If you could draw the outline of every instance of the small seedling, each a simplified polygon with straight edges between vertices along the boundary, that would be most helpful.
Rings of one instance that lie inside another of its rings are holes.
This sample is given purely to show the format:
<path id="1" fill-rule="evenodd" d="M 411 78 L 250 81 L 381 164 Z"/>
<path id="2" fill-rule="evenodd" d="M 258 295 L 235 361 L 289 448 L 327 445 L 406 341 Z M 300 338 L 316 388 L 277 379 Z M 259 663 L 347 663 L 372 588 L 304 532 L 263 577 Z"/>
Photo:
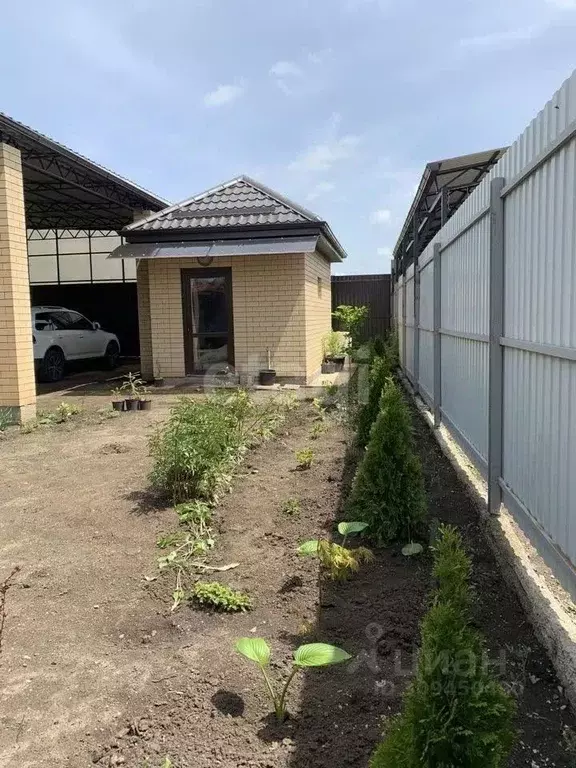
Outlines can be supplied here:
<path id="1" fill-rule="evenodd" d="M 218 582 L 197 582 L 192 589 L 190 593 L 190 599 L 203 607 L 212 608 L 216 610 L 227 612 L 245 612 L 252 609 L 252 600 L 247 594 L 231 588 Z"/>
<path id="2" fill-rule="evenodd" d="M 131 372 L 129 372 L 124 383 L 121 386 L 116 392 L 128 392 L 128 398 L 136 400 L 141 398 L 150 391 L 146 387 L 145 383 L 140 376 L 136 375 Z"/>
<path id="3" fill-rule="evenodd" d="M 365 523 L 358 521 L 340 522 L 337 529 L 343 537 L 342 546 L 324 539 L 307 541 L 298 547 L 298 554 L 304 556 L 314 556 L 318 558 L 324 570 L 332 580 L 346 580 L 351 573 L 358 571 L 361 563 L 373 561 L 372 551 L 364 547 L 349 549 L 344 546 L 349 535 L 362 532 L 366 527 Z"/>
<path id="4" fill-rule="evenodd" d="M 37 425 L 50 425 L 64 423 L 70 421 L 72 417 L 81 413 L 81 408 L 76 405 L 63 402 L 53 411 L 45 412 L 40 414 L 37 420 Z"/>
<path id="5" fill-rule="evenodd" d="M 273 705 L 276 717 L 279 723 L 284 722 L 287 716 L 286 699 L 287 693 L 291 683 L 299 669 L 307 667 L 320 667 L 344 662 L 351 658 L 350 654 L 332 645 L 321 643 L 305 644 L 295 650 L 291 670 L 284 684 L 278 687 L 274 685 L 266 670 L 270 662 L 271 651 L 267 642 L 263 638 L 245 637 L 237 641 L 235 648 L 240 654 L 253 661 L 259 666 L 263 674 L 268 694 Z"/>
<path id="6" fill-rule="evenodd" d="M 302 470 L 306 470 L 310 468 L 314 459 L 315 454 L 311 448 L 306 448 L 296 452 L 297 469 Z"/>
<path id="7" fill-rule="evenodd" d="M 310 439 L 314 440 L 318 439 L 320 435 L 324 432 L 324 426 L 322 422 L 318 422 L 313 425 L 310 435 Z"/>
<path id="8" fill-rule="evenodd" d="M 301 506 L 300 501 L 296 498 L 287 498 L 283 503 L 281 509 L 282 513 L 286 515 L 291 517 L 300 515 L 301 511 Z"/>

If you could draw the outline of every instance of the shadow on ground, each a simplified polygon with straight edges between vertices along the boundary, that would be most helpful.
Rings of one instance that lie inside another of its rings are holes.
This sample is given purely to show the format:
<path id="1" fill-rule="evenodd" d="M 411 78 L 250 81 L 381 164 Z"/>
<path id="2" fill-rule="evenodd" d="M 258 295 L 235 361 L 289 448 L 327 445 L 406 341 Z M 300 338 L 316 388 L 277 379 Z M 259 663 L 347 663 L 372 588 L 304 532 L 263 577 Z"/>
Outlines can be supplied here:
<path id="1" fill-rule="evenodd" d="M 375 551 L 375 560 L 346 583 L 320 582 L 321 599 L 313 636 L 305 642 L 316 640 L 339 645 L 356 657 L 350 663 L 330 668 L 307 671 L 297 718 L 281 729 L 271 724 L 265 728 L 265 738 L 292 739 L 289 768 L 365 768 L 388 718 L 400 710 L 404 691 L 414 671 L 419 640 L 419 624 L 427 608 L 432 584 L 430 554 L 416 558 L 404 558 L 399 549 Z M 545 755 L 559 765 L 569 765 L 562 743 L 562 728 L 573 721 L 548 658 L 538 642 L 512 587 L 505 582 L 486 540 L 474 504 L 426 426 L 414 410 L 417 445 L 424 472 L 430 519 L 459 525 L 474 563 L 473 577 L 476 599 L 474 621 L 487 638 L 490 655 L 506 661 L 501 669 L 502 680 L 519 693 L 517 726 L 519 730 L 518 745 L 509 765 L 514 768 L 530 764 L 534 754 Z M 340 512 L 348 492 L 355 463 L 354 454 L 349 453 L 340 484 Z"/>

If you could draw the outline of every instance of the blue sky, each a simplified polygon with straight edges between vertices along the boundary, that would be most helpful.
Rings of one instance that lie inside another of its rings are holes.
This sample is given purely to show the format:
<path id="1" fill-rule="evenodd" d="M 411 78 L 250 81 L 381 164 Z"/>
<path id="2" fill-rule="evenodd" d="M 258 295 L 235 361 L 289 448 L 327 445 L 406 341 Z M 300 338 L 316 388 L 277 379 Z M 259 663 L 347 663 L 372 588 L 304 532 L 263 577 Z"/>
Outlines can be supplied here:
<path id="1" fill-rule="evenodd" d="M 175 202 L 242 173 L 254 176 L 326 218 L 350 255 L 339 273 L 389 272 L 389 250 L 393 247 L 426 162 L 508 144 L 515 138 L 575 67 L 576 0 L 289 0 L 50 0 L 29 0 L 3 8 L 0 41 L 3 74 L 0 109 L 171 201 Z"/>

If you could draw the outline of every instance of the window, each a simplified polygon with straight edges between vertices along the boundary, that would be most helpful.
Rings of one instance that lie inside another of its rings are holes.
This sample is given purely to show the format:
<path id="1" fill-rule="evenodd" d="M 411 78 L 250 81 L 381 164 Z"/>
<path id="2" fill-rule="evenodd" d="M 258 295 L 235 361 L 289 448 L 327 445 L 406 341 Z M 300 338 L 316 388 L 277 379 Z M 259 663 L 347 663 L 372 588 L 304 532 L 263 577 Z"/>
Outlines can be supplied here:
<path id="1" fill-rule="evenodd" d="M 92 323 L 80 314 L 75 312 L 68 313 L 70 320 L 68 327 L 69 330 L 93 330 L 94 327 Z"/>
<path id="2" fill-rule="evenodd" d="M 318 277 L 317 280 L 317 287 L 318 297 L 321 298 L 322 296 L 323 285 L 322 284 L 322 278 Z"/>
<path id="3" fill-rule="evenodd" d="M 55 326 L 53 319 L 50 313 L 45 312 L 35 314 L 35 329 L 39 331 L 46 330 L 54 330 Z"/>

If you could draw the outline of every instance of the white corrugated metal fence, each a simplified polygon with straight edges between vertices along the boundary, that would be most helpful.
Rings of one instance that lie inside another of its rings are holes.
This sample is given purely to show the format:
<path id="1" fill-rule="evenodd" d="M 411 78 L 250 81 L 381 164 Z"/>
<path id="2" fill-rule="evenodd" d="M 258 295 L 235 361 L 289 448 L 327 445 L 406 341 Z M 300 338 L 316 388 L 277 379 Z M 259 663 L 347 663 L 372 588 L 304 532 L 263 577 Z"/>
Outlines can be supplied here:
<path id="1" fill-rule="evenodd" d="M 420 393 L 489 482 L 489 509 L 496 513 L 503 501 L 565 586 L 576 596 L 576 342 L 576 73 L 573 74 L 421 254 L 415 272 L 413 263 L 394 285 L 394 311 L 399 330 L 402 368 Z"/>

